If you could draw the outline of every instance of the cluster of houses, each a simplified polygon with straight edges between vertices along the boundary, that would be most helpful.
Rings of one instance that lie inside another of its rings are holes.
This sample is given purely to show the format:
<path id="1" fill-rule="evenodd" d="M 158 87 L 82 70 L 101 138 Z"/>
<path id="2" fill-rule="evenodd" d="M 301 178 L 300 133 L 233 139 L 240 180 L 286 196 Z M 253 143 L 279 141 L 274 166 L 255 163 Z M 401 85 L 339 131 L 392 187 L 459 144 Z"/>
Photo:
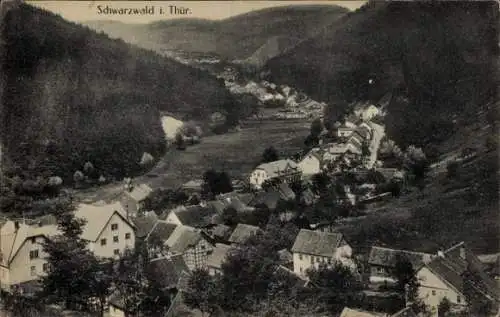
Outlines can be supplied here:
<path id="1" fill-rule="evenodd" d="M 296 182 L 308 183 L 313 175 L 326 171 L 335 173 L 347 168 L 354 173 L 362 174 L 374 169 L 388 179 L 403 179 L 402 171 L 380 167 L 377 161 L 377 150 L 383 134 L 383 127 L 370 121 L 384 109 L 363 103 L 354 107 L 354 113 L 336 126 L 334 142 L 328 142 L 329 135 L 322 135 L 320 144 L 297 160 L 285 159 L 259 165 L 249 174 L 248 182 L 253 189 L 248 191 L 243 181 L 233 181 L 234 191 L 218 195 L 212 200 L 193 205 L 183 205 L 157 213 L 145 210 L 145 202 L 154 190 L 145 184 L 137 185 L 128 180 L 120 199 L 111 203 L 78 204 L 73 214 L 86 222 L 82 236 L 88 243 L 88 249 L 103 259 L 118 258 L 128 249 L 133 249 L 139 242 L 146 243 L 151 261 L 149 265 L 158 273 L 158 279 L 172 294 L 172 306 L 167 316 L 177 316 L 182 306 L 182 294 L 187 291 L 186 285 L 192 270 L 205 269 L 212 275 L 222 274 L 221 268 L 229 253 L 263 230 L 257 226 L 241 223 L 230 226 L 224 224 L 223 215 L 229 206 L 240 214 L 249 213 L 264 205 L 271 212 L 275 212 L 281 202 L 301 200 L 304 205 L 312 205 L 319 198 L 305 185 L 302 193 L 293 192 L 290 185 Z M 418 283 L 417 297 L 431 309 L 433 316 L 437 316 L 439 303 L 446 297 L 454 310 L 464 310 L 471 292 L 477 297 L 498 307 L 500 295 L 496 281 L 486 274 L 480 261 L 464 242 L 432 253 L 393 249 L 387 246 L 374 246 L 365 254 L 350 243 L 348 238 L 331 225 L 309 221 L 308 225 L 300 229 L 291 248 L 280 250 L 278 270 L 296 278 L 305 287 L 316 287 L 308 281 L 307 273 L 309 269 L 341 263 L 362 278 L 367 275 L 366 284 L 387 286 L 398 282 L 394 272 L 398 259 L 407 259 L 414 267 Z M 19 221 L 7 220 L 0 224 L 0 287 L 7 291 L 17 288 L 27 292 L 48 269 L 41 243 L 59 234 L 54 216 L 46 216 L 35 221 Z M 408 307 L 392 315 L 346 307 L 342 313 L 342 317 L 378 316 L 409 317 L 416 314 Z M 109 315 L 113 317 L 124 316 L 126 312 L 121 296 L 116 293 L 109 299 Z M 203 180 L 191 180 L 179 188 L 189 195 L 196 195 L 202 192 Z M 279 215 L 282 221 L 290 221 L 294 217 L 285 213 Z M 363 147 L 368 148 L 370 153 L 364 153 Z M 267 182 L 275 185 L 263 186 Z M 351 191 L 346 189 L 348 198 Z"/>
<path id="2" fill-rule="evenodd" d="M 226 70 L 217 76 L 224 79 L 226 87 L 234 94 L 253 94 L 260 102 L 264 106 L 269 105 L 273 107 L 279 106 L 280 110 L 271 117 L 277 119 L 293 119 L 322 118 L 326 103 L 313 100 L 302 93 L 298 93 L 290 87 L 285 85 L 278 85 L 265 81 L 257 82 L 251 81 L 244 85 L 240 85 L 235 81 L 238 75 L 236 71 L 230 67 L 226 67 Z"/>

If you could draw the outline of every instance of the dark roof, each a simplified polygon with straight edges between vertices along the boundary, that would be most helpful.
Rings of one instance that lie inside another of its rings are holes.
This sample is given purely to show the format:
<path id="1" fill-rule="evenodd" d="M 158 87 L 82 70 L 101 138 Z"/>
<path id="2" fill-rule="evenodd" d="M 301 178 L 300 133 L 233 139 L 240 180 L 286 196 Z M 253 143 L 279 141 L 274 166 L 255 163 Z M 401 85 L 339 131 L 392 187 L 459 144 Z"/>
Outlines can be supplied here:
<path id="1" fill-rule="evenodd" d="M 370 252 L 368 262 L 371 265 L 375 265 L 387 267 L 394 267 L 396 263 L 398 256 L 404 257 L 410 261 L 415 269 L 422 265 L 426 261 L 430 260 L 434 256 L 431 254 L 423 253 L 404 250 L 399 250 L 382 247 L 373 246 Z"/>
<path id="2" fill-rule="evenodd" d="M 232 232 L 232 228 L 231 227 L 226 225 L 221 224 L 216 226 L 212 229 L 211 234 L 214 238 L 218 238 L 220 239 L 227 240 L 230 236 Z"/>
<path id="3" fill-rule="evenodd" d="M 397 312 L 393 315 L 390 316 L 392 317 L 417 317 L 417 315 L 413 310 L 411 307 L 407 307 Z"/>
<path id="4" fill-rule="evenodd" d="M 182 254 L 188 249 L 195 246 L 200 240 L 204 238 L 200 232 L 193 230 L 188 227 L 177 227 L 176 229 L 167 242 L 170 252 Z"/>
<path id="5" fill-rule="evenodd" d="M 459 292 L 464 295 L 463 279 L 462 274 L 466 271 L 461 269 L 457 271 L 451 268 L 455 265 L 448 260 L 442 257 L 437 257 L 426 265 L 432 272 L 440 277 Z"/>
<path id="6" fill-rule="evenodd" d="M 331 233 L 315 231 L 305 229 L 301 229 L 295 240 L 294 244 L 291 250 L 293 252 L 303 253 L 308 254 L 322 256 L 333 256 L 336 250 L 339 246 L 343 239 L 343 235 L 340 233 Z"/>
<path id="7" fill-rule="evenodd" d="M 177 225 L 169 223 L 165 221 L 158 220 L 155 224 L 151 231 L 149 232 L 148 241 L 155 239 L 159 240 L 160 241 L 166 241 L 172 234 L 177 226 Z"/>
<path id="8" fill-rule="evenodd" d="M 213 208 L 200 206 L 196 204 L 195 206 L 191 206 L 175 211 L 175 213 L 178 218 L 183 225 L 194 227 L 204 227 L 213 223 L 212 217 L 217 214 Z"/>
<path id="9" fill-rule="evenodd" d="M 143 238 L 147 236 L 151 231 L 155 225 L 157 221 L 157 217 L 155 216 L 147 216 L 143 217 L 138 217 L 133 220 L 134 223 L 136 227 L 136 237 L 141 238 Z"/>
<path id="10" fill-rule="evenodd" d="M 222 201 L 216 200 L 214 201 L 209 201 L 207 204 L 207 205 L 215 210 L 215 212 L 222 214 L 226 206 Z"/>
<path id="11" fill-rule="evenodd" d="M 278 189 L 280 194 L 280 198 L 284 200 L 294 200 L 296 197 L 295 193 L 293 191 L 288 184 L 284 183 L 280 183 L 282 184 L 279 184 Z"/>
<path id="12" fill-rule="evenodd" d="M 237 243 L 241 244 L 245 242 L 249 238 L 261 230 L 259 227 L 245 224 L 238 224 L 228 240 L 231 243 Z"/>
<path id="13" fill-rule="evenodd" d="M 280 199 L 280 195 L 278 191 L 274 190 L 272 190 L 268 192 L 260 192 L 256 194 L 254 198 L 249 204 L 251 206 L 265 205 L 271 210 L 277 209 L 276 208 L 276 207 Z"/>
<path id="14" fill-rule="evenodd" d="M 169 258 L 165 258 L 155 259 L 150 262 L 149 267 L 151 273 L 157 278 L 156 281 L 159 282 L 162 287 L 169 289 L 178 288 L 180 279 L 183 272 L 189 272 L 189 270 L 183 259 L 182 255 L 177 255 Z"/>
<path id="15" fill-rule="evenodd" d="M 466 284 L 467 288 L 473 290 L 478 295 L 491 301 L 500 302 L 500 292 L 494 280 L 487 275 L 484 271 L 482 265 L 476 256 L 468 249 L 466 245 L 462 242 L 443 252 L 442 256 L 437 256 L 430 262 L 426 264 L 426 267 L 439 277 L 458 291 L 463 294 L 464 292 L 464 284 Z"/>

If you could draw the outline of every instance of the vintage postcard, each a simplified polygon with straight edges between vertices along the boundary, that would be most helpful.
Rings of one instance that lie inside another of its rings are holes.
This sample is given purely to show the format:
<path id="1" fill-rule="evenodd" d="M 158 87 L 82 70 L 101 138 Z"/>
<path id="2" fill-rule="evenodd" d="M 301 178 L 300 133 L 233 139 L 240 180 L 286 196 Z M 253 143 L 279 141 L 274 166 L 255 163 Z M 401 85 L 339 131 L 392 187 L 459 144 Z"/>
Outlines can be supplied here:
<path id="1" fill-rule="evenodd" d="M 495 1 L 93 1 L 1 0 L 0 5 L 0 317 L 56 317 L 63 316 L 136 317 L 204 316 L 209 317 L 379 317 L 500 317 L 499 170 L 499 3 Z"/>

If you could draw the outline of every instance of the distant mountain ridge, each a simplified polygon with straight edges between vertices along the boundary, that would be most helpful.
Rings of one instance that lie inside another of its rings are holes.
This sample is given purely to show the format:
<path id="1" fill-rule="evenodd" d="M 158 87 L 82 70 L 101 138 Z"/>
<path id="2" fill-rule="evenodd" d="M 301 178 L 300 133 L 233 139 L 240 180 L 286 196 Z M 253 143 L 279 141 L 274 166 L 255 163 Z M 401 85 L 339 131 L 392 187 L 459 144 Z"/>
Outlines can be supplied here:
<path id="1" fill-rule="evenodd" d="M 167 110 L 182 119 L 203 119 L 215 111 L 231 112 L 237 110 L 232 105 L 232 98 L 222 82 L 208 73 L 160 56 L 155 53 L 129 45 L 120 40 L 112 40 L 85 27 L 69 22 L 50 12 L 22 4 L 19 8 L 10 10 L 1 24 L 0 70 L 2 78 L 0 113 L 0 135 L 5 154 L 17 165 L 25 170 L 34 169 L 34 173 L 56 174 L 68 177 L 88 159 L 105 173 L 121 175 L 137 171 L 140 158 L 144 151 L 158 157 L 165 150 L 165 144 L 160 119 L 160 110 Z"/>
<path id="2" fill-rule="evenodd" d="M 307 38 L 349 11 L 342 7 L 331 5 L 309 5 L 276 7 L 259 10 L 218 21 L 199 19 L 178 19 L 161 21 L 143 25 L 124 25 L 113 22 L 105 23 L 97 21 L 89 21 L 84 24 L 98 31 L 103 31 L 114 37 L 118 37 L 128 42 L 159 51 L 167 49 L 197 52 L 213 53 L 228 59 L 238 59 L 242 60 L 248 58 L 261 47 L 274 38 L 284 39 L 289 37 L 292 42 L 296 39 Z"/>

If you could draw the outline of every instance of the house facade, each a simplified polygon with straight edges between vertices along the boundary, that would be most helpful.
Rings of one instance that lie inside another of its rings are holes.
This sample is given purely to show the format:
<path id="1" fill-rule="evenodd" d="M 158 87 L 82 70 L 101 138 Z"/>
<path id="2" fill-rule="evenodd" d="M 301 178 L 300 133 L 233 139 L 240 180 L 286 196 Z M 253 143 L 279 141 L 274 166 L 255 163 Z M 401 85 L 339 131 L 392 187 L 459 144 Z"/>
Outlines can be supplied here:
<path id="1" fill-rule="evenodd" d="M 464 242 L 462 242 L 444 251 L 439 251 L 436 256 L 429 262 L 425 263 L 418 269 L 416 273 L 419 285 L 418 290 L 418 298 L 426 305 L 430 308 L 433 316 L 438 316 L 438 308 L 441 301 L 446 297 L 451 304 L 451 309 L 455 311 L 461 311 L 466 309 L 469 304 L 473 305 L 479 301 L 490 304 L 491 310 L 497 312 L 500 302 L 500 292 L 497 281 L 495 281 L 484 272 L 483 265 L 479 260 L 467 247 Z M 472 300 L 474 303 L 468 303 L 467 300 Z"/>
<path id="2" fill-rule="evenodd" d="M 294 161 L 288 159 L 261 164 L 251 173 L 249 180 L 251 186 L 258 189 L 262 189 L 262 184 L 267 180 L 271 180 L 275 179 L 282 182 L 286 182 L 290 183 L 301 179 L 302 173 L 300 169 Z"/>
<path id="3" fill-rule="evenodd" d="M 121 202 L 125 210 L 127 218 L 130 217 L 137 217 L 138 213 L 144 209 L 144 203 L 146 198 L 152 193 L 152 189 L 146 184 L 143 184 L 135 186 L 131 185 L 126 187 L 121 199 Z"/>
<path id="4" fill-rule="evenodd" d="M 297 236 L 291 251 L 293 255 L 293 269 L 295 273 L 306 277 L 307 270 L 319 267 L 320 263 L 328 266 L 338 262 L 354 270 L 355 266 L 352 257 L 352 249 L 340 233 L 334 233 L 324 232 L 302 229 Z"/>
<path id="5" fill-rule="evenodd" d="M 417 273 L 417 278 L 419 282 L 418 294 L 418 298 L 422 300 L 430 309 L 432 316 L 438 316 L 438 307 L 441 301 L 446 297 L 454 307 L 454 310 L 461 310 L 466 309 L 467 305 L 465 297 L 462 290 L 448 282 L 428 266 L 423 266 Z"/>
<path id="6" fill-rule="evenodd" d="M 376 246 L 372 246 L 369 256 L 368 261 L 370 272 L 370 283 L 395 283 L 396 279 L 392 273 L 398 261 L 403 260 L 409 261 L 414 269 L 418 268 L 424 263 L 429 261 L 436 255 L 426 253 L 416 252 L 405 250 L 400 250 Z"/>
<path id="7" fill-rule="evenodd" d="M 317 174 L 321 172 L 321 154 L 316 151 L 312 150 L 297 164 L 299 168 L 302 172 L 302 175 L 307 177 L 310 176 Z"/>
<path id="8" fill-rule="evenodd" d="M 42 245 L 46 240 L 59 233 L 57 226 L 53 225 L 39 226 L 33 226 L 22 223 L 12 221 L 8 221 L 0 228 L 0 242 L 1 250 L 0 273 L 0 287 L 5 290 L 10 290 L 12 286 L 22 283 L 37 280 L 48 272 L 48 264 L 46 260 L 46 255 L 43 250 Z"/>
<path id="9" fill-rule="evenodd" d="M 168 252 L 172 255 L 182 255 L 184 261 L 190 270 L 199 269 L 206 269 L 208 256 L 213 250 L 213 246 L 204 237 L 201 232 L 192 228 L 184 226 L 177 226 L 174 231 L 165 243 L 168 248 Z"/>
<path id="10" fill-rule="evenodd" d="M 114 258 L 118 257 L 128 249 L 133 249 L 135 246 L 135 228 L 132 223 L 125 218 L 125 211 L 119 202 L 114 204 L 100 205 L 94 205 L 80 204 L 75 212 L 75 217 L 86 221 L 81 237 L 88 242 L 88 249 L 93 252 L 96 256 L 103 258 Z"/>

